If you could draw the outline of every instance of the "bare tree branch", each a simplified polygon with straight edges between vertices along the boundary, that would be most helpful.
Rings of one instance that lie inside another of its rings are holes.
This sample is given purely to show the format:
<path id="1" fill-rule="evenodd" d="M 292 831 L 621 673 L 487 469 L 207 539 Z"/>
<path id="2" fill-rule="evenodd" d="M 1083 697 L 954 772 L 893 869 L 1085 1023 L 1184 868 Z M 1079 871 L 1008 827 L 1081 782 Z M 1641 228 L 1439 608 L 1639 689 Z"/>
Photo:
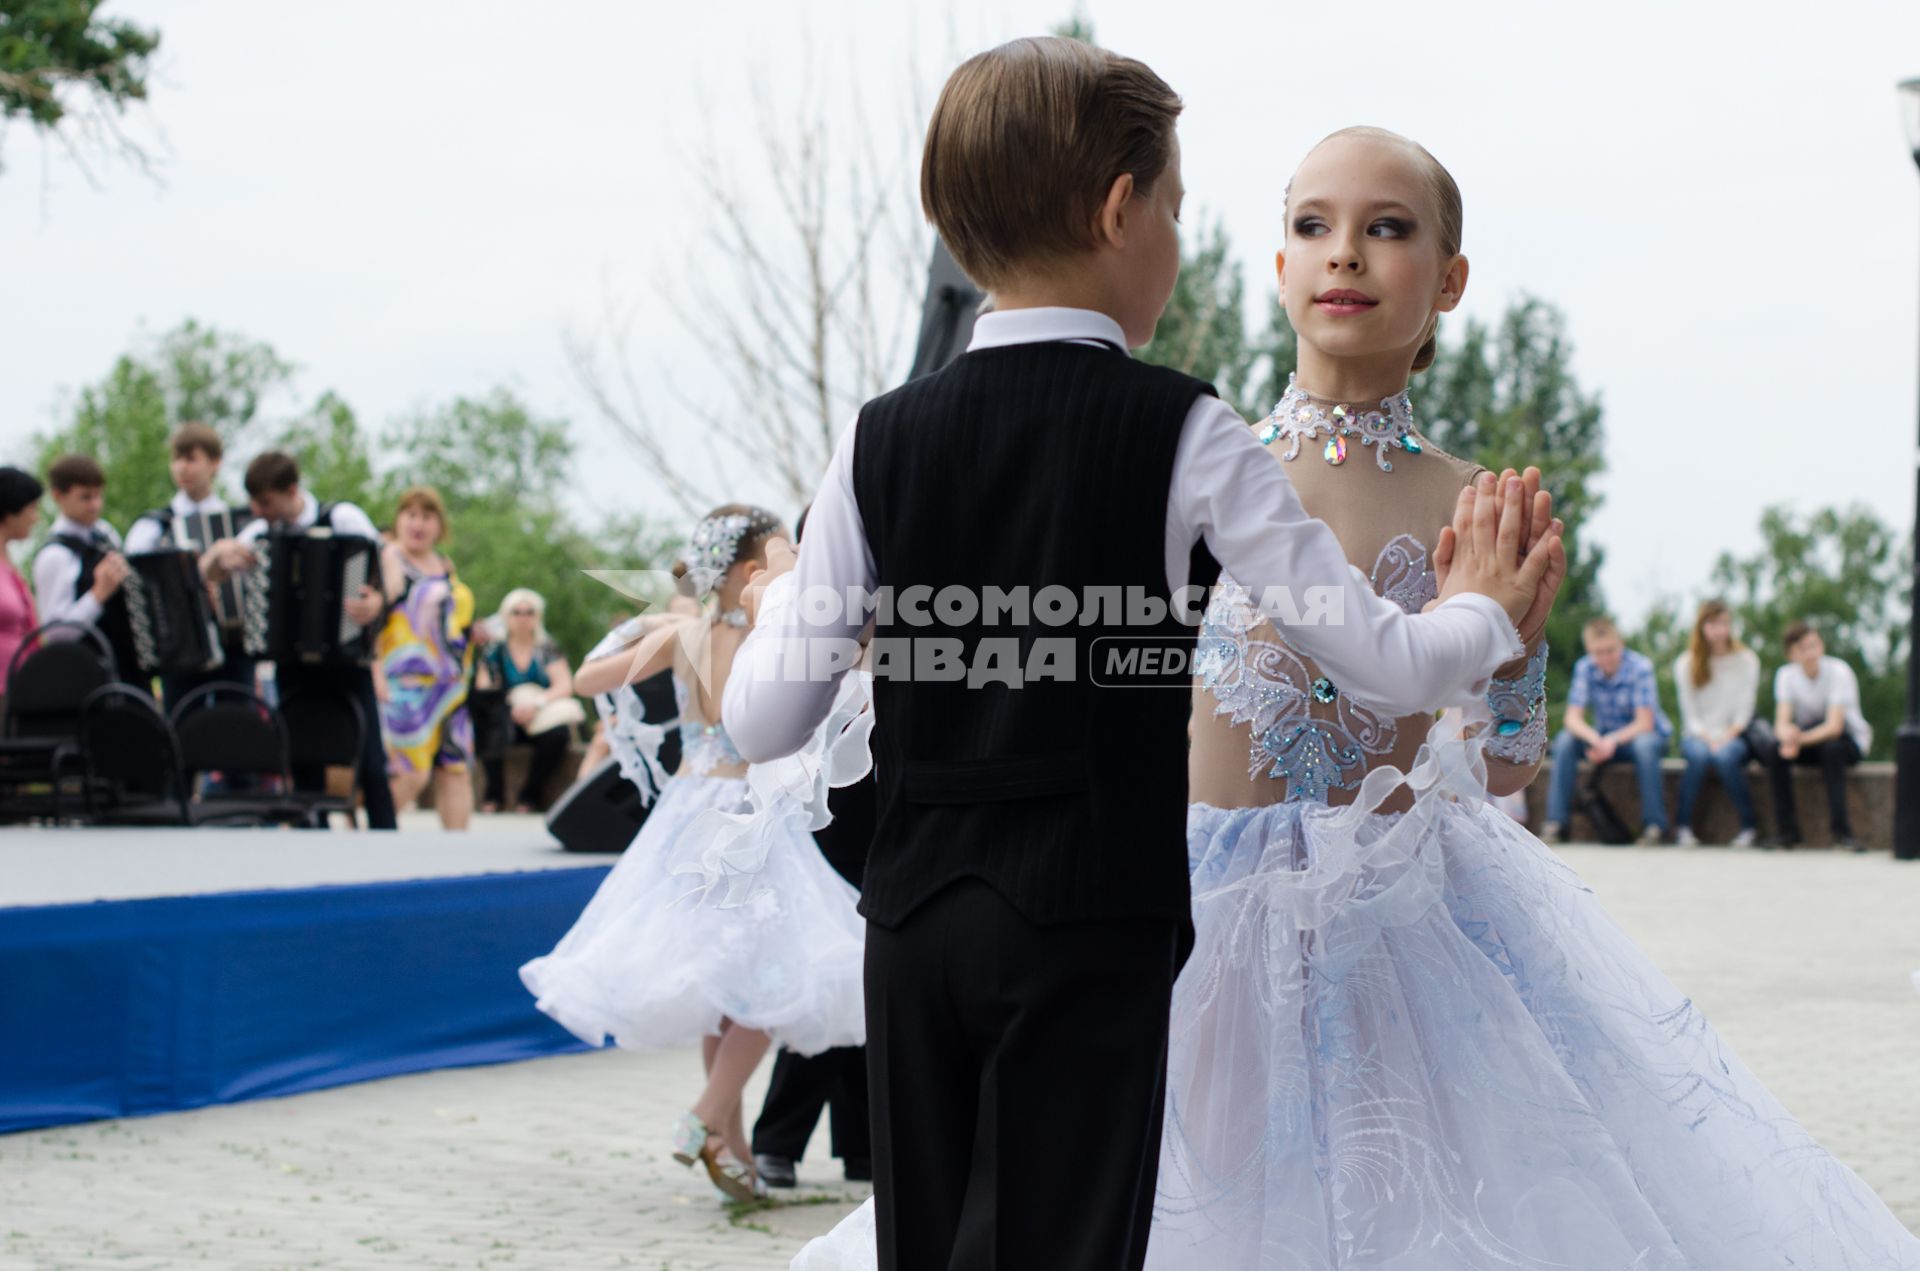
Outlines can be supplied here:
<path id="1" fill-rule="evenodd" d="M 595 409 L 628 442 L 683 508 L 702 511 L 708 488 L 736 489 L 748 473 L 798 504 L 811 496 L 850 412 L 900 379 L 910 355 L 929 236 L 920 218 L 913 179 L 919 113 L 907 112 L 896 137 L 887 139 L 856 91 L 838 115 L 814 88 L 817 68 L 807 56 L 795 100 L 775 101 L 759 76 L 753 91 L 756 165 L 743 177 L 717 158 L 743 149 L 709 132 L 684 160 L 704 216 L 698 254 L 656 287 L 656 302 L 667 305 L 709 356 L 703 365 L 644 376 L 636 370 L 637 351 L 610 301 L 594 336 L 567 335 L 568 361 Z M 692 470 L 686 445 L 668 445 L 668 433 L 645 409 L 640 383 L 652 380 L 701 437 L 707 471 Z"/>

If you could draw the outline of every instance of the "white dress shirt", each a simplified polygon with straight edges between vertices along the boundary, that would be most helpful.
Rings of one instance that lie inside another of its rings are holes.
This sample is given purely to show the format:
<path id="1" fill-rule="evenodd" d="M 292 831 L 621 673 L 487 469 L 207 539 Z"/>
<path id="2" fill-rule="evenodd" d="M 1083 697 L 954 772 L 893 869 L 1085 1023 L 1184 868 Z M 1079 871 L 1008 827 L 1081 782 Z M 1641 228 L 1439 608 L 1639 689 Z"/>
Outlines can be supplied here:
<path id="1" fill-rule="evenodd" d="M 1165 566 L 1170 591 L 1187 587 L 1191 550 L 1202 539 L 1221 566 L 1257 597 L 1275 601 L 1266 610 L 1298 650 L 1310 657 L 1347 692 L 1395 716 L 1468 702 L 1482 696 L 1492 671 L 1525 653 L 1512 623 L 1495 600 L 1477 595 L 1458 596 L 1425 615 L 1410 616 L 1375 593 L 1363 574 L 1351 566 L 1331 529 L 1306 514 L 1287 476 L 1230 405 L 1203 394 L 1193 405 L 1184 423 L 1172 470 L 1165 536 Z M 827 715 L 836 696 L 837 678 L 781 679 L 782 667 L 806 668 L 807 656 L 789 657 L 787 642 L 823 638 L 840 644 L 862 633 L 863 615 L 844 612 L 824 618 L 795 606 L 795 596 L 822 588 L 844 597 L 853 586 L 872 591 L 878 579 L 853 486 L 854 425 L 844 432 L 807 517 L 805 539 L 794 572 L 768 589 L 757 626 L 736 656 L 723 699 L 723 722 L 742 756 L 757 763 L 797 751 Z M 1073 309 L 1043 308 L 986 313 L 977 321 L 968 351 L 1025 343 L 1076 341 L 1127 347 L 1121 327 L 1105 314 Z M 1343 626 L 1298 623 L 1284 596 L 1262 596 L 1267 588 L 1303 590 L 1319 585 L 1343 592 Z"/>
<path id="2" fill-rule="evenodd" d="M 1798 663 L 1790 661 L 1776 670 L 1774 685 L 1775 702 L 1790 704 L 1793 722 L 1805 731 L 1823 724 L 1834 707 L 1843 708 L 1845 730 L 1854 740 L 1863 755 L 1870 750 L 1873 733 L 1861 710 L 1857 678 L 1852 668 L 1845 661 L 1827 654 L 1820 659 L 1816 677 L 1810 678 Z"/>
<path id="3" fill-rule="evenodd" d="M 250 544 L 256 542 L 272 528 L 279 528 L 289 532 L 302 532 L 316 525 L 319 503 L 310 491 L 301 489 L 302 509 L 292 521 L 271 526 L 262 518 L 254 518 L 239 531 L 240 540 Z M 379 542 L 381 535 L 371 518 L 354 503 L 340 502 L 332 505 L 328 526 L 337 534 L 362 536 Z"/>
<path id="4" fill-rule="evenodd" d="M 125 552 L 130 555 L 153 551 L 166 545 L 159 520 L 149 513 L 135 521 L 127 533 Z M 201 500 L 194 500 L 183 491 L 178 490 L 168 504 L 174 515 L 173 525 L 178 526 L 183 518 L 199 514 L 231 512 L 231 505 L 215 494 Z"/>
<path id="5" fill-rule="evenodd" d="M 76 597 L 73 592 L 83 572 L 81 558 L 63 543 L 49 541 L 39 551 L 33 565 L 34 588 L 41 622 L 68 621 L 90 626 L 96 624 L 102 612 L 101 603 L 88 591 Z M 121 546 L 121 538 L 111 525 L 101 519 L 89 528 L 61 514 L 52 525 L 50 535 L 87 539 L 98 533 L 116 550 Z"/>

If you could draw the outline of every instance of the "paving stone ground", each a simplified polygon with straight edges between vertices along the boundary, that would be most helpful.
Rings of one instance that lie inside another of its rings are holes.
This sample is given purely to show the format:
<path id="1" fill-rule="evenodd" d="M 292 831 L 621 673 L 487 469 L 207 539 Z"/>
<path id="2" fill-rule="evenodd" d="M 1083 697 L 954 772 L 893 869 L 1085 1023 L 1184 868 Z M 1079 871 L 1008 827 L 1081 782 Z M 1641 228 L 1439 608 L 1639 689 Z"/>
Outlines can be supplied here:
<path id="1" fill-rule="evenodd" d="M 639 1268 L 643 1271 L 732 1271 L 784 1267 L 794 1248 L 854 1205 L 866 1189 L 841 1182 L 820 1133 L 793 1205 L 730 1215 L 708 1185 L 668 1159 L 665 1129 L 698 1084 L 694 1055 L 598 1053 L 392 1079 L 282 1099 L 0 1137 L 0 1268 L 381 1268 Z M 1908 977 L 1920 963 L 1920 867 L 1875 856 L 1574 849 L 1565 853 L 1627 929 L 1693 997 L 1732 1045 L 1815 1134 L 1865 1177 L 1910 1227 L 1920 1227 L 1920 1004 Z"/>

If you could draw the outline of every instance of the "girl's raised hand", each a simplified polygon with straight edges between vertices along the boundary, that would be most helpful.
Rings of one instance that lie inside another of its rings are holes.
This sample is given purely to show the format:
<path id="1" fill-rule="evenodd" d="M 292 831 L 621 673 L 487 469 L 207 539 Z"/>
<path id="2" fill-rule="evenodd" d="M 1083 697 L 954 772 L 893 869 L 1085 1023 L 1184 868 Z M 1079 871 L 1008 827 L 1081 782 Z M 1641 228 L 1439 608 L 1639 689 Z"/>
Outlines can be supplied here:
<path id="1" fill-rule="evenodd" d="M 1513 476 L 1503 481 L 1486 472 L 1472 486 L 1463 489 L 1457 501 L 1448 558 L 1450 567 L 1440 598 L 1466 593 L 1485 594 L 1500 604 L 1516 627 L 1543 604 L 1549 608 L 1565 572 L 1564 549 L 1558 528 L 1550 522 L 1537 537 L 1528 524 L 1535 500 L 1528 497 L 1526 480 Z M 1531 538 L 1532 544 L 1523 556 L 1520 549 Z"/>

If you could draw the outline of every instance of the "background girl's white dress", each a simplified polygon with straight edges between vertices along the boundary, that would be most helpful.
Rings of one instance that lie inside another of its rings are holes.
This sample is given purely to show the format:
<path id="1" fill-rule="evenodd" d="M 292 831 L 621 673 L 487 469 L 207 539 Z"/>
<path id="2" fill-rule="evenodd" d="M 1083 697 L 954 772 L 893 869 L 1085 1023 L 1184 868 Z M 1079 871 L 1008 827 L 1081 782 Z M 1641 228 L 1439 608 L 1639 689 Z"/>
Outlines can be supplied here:
<path id="1" fill-rule="evenodd" d="M 707 897 L 709 878 L 703 873 L 701 847 L 714 814 L 748 815 L 752 808 L 747 780 L 700 775 L 726 743 L 723 732 L 710 728 L 686 737 L 686 770 L 667 781 L 637 837 L 615 865 L 575 924 L 550 954 L 527 963 L 519 973 L 540 1008 L 585 1041 L 639 1049 L 685 1046 L 718 1032 L 722 1018 L 771 1033 L 775 1043 L 805 1055 L 866 1041 L 862 981 L 864 922 L 856 912 L 857 894 L 826 862 L 809 832 L 793 818 L 776 817 L 756 826 L 756 842 L 765 854 L 753 887 L 741 903 L 719 906 Z M 627 741 L 616 739 L 624 773 L 644 782 L 645 769 Z M 637 720 L 638 699 L 627 708 Z"/>
<path id="2" fill-rule="evenodd" d="M 1297 803 L 1241 810 L 1191 806 L 1188 827 L 1197 944 L 1174 992 L 1167 1117 L 1148 1267 L 1161 1271 L 1362 1267 L 1410 1271 L 1577 1268 L 1586 1271 L 1920 1268 L 1920 1245 L 1853 1173 L 1818 1146 L 1726 1048 L 1703 1017 L 1608 918 L 1592 894 L 1551 850 L 1485 803 L 1475 748 L 1444 722 L 1411 774 L 1381 768 L 1368 776 L 1352 809 Z M 792 1265 L 806 1271 L 874 1266 L 870 1210 L 804 1250 Z M 1403 781 L 1416 791 L 1413 810 L 1392 816 L 1367 812 Z"/>

